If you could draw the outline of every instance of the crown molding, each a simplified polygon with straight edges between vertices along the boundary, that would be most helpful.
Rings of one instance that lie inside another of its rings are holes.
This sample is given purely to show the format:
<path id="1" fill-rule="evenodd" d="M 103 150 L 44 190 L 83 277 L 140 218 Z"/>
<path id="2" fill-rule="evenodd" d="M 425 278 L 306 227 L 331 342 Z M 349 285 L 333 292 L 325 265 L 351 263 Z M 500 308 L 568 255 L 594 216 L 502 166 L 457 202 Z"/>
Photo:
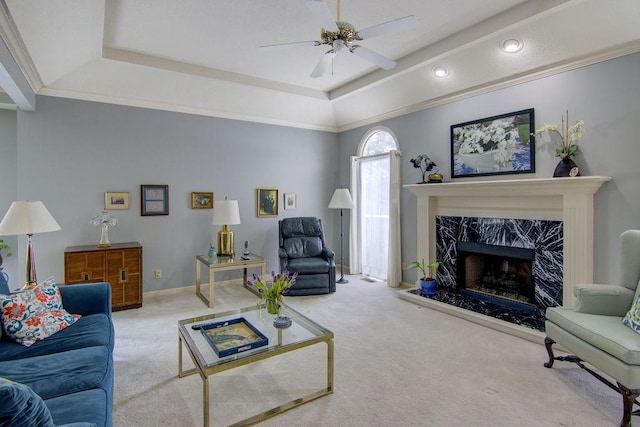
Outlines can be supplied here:
<path id="1" fill-rule="evenodd" d="M 191 107 L 186 106 L 160 102 L 104 95 L 79 91 L 43 87 L 37 94 L 41 95 L 69 99 L 82 100 L 103 103 L 149 109 L 197 115 L 242 121 L 288 127 L 337 133 L 337 128 L 333 126 L 325 126 L 267 118 L 262 116 L 248 115 L 217 110 Z"/>
<path id="2" fill-rule="evenodd" d="M 611 49 L 607 49 L 591 54 L 565 61 L 558 62 L 551 65 L 520 73 L 485 84 L 469 88 L 392 111 L 345 124 L 337 124 L 338 133 L 373 124 L 405 115 L 447 104 L 490 92 L 547 77 L 602 62 L 624 56 L 640 52 L 640 39 L 623 44 Z"/>
<path id="3" fill-rule="evenodd" d="M 524 83 L 624 56 L 640 52 L 640 40 L 621 45 L 614 48 L 601 51 L 591 55 L 575 58 L 570 61 L 564 61 L 530 71 L 524 72 L 482 85 L 473 87 L 433 99 L 411 105 L 392 111 L 337 126 L 321 126 L 313 124 L 271 119 L 253 115 L 246 115 L 222 111 L 188 107 L 174 104 L 95 94 L 84 92 L 43 87 L 37 94 L 71 99 L 75 99 L 153 109 L 245 121 L 289 127 L 338 133 L 361 127 L 379 123 L 383 121 L 450 103 Z"/>
<path id="4" fill-rule="evenodd" d="M 11 15 L 5 0 L 0 0 L 0 36 L 6 44 L 7 48 L 22 72 L 33 92 L 36 93 L 44 86 L 43 82 L 36 68 L 23 40 Z"/>

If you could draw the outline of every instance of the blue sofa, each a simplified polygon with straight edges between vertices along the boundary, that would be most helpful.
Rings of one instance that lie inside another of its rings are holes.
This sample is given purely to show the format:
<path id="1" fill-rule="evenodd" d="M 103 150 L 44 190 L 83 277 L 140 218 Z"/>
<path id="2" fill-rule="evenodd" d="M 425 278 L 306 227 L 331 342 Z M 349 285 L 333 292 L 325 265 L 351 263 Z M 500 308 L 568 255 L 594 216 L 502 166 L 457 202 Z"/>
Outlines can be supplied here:
<path id="1" fill-rule="evenodd" d="M 0 425 L 35 425 L 57 426 L 69 424 L 76 426 L 112 426 L 114 329 L 111 314 L 111 287 L 107 282 L 97 283 L 59 286 L 64 309 L 70 313 L 83 315 L 75 323 L 45 339 L 27 347 L 12 341 L 4 333 L 0 341 L 0 380 L 0 396 Z M 5 280 L 0 279 L 0 293 L 8 294 L 9 290 Z M 11 424 L 11 416 L 18 414 L 17 423 Z"/>

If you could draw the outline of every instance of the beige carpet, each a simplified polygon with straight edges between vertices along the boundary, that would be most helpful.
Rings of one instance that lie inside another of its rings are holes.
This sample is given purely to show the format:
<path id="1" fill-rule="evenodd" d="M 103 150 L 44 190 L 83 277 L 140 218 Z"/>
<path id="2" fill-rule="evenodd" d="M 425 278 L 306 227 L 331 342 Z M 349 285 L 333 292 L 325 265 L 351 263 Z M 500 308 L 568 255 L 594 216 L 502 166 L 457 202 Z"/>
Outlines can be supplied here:
<path id="1" fill-rule="evenodd" d="M 394 290 L 381 283 L 371 283 L 348 275 L 349 284 L 339 284 L 336 294 L 310 297 L 290 297 L 286 300 L 294 308 L 335 333 L 335 393 L 265 421 L 262 426 L 617 426 L 621 413 L 621 397 L 572 364 L 559 362 L 551 370 L 541 366 L 546 360 L 545 347 L 476 324 L 399 299 Z M 216 288 L 215 309 L 209 309 L 188 289 L 181 293 L 145 296 L 143 308 L 113 313 L 116 329 L 114 426 L 202 426 L 202 382 L 199 375 L 177 378 L 177 320 L 256 304 L 258 299 L 238 285 Z M 326 345 L 321 344 L 212 376 L 210 380 L 212 425 L 221 427 L 324 387 L 326 379 Z"/>

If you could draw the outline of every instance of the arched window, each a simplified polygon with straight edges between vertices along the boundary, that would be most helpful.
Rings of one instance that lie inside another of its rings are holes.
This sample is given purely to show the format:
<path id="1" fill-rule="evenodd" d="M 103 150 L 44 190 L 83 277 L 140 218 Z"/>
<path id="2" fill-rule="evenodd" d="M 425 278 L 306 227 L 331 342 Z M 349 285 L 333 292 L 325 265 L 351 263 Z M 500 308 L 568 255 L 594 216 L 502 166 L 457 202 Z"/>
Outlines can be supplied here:
<path id="1" fill-rule="evenodd" d="M 387 153 L 392 150 L 399 150 L 396 135 L 389 129 L 382 126 L 378 126 L 369 130 L 363 137 L 360 142 L 358 149 L 358 157 L 364 157 L 378 155 Z"/>
<path id="2" fill-rule="evenodd" d="M 391 130 L 385 127 L 377 126 L 365 133 L 360 142 L 357 152 L 358 156 L 352 160 L 352 190 L 354 195 L 355 206 L 352 210 L 352 218 L 350 238 L 350 268 L 352 273 L 359 273 L 386 281 L 389 286 L 397 287 L 401 281 L 399 229 L 399 162 L 400 153 L 397 138 Z"/>

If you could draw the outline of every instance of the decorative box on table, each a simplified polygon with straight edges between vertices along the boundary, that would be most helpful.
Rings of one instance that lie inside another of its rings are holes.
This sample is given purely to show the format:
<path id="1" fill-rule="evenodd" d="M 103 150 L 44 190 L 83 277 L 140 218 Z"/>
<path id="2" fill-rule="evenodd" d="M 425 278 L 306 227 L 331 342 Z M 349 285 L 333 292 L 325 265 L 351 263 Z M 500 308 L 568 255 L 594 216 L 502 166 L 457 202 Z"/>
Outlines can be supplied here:
<path id="1" fill-rule="evenodd" d="M 237 319 L 200 325 L 200 330 L 218 356 L 219 357 L 224 357 L 260 347 L 268 345 L 268 338 L 244 318 L 237 318 Z"/>

